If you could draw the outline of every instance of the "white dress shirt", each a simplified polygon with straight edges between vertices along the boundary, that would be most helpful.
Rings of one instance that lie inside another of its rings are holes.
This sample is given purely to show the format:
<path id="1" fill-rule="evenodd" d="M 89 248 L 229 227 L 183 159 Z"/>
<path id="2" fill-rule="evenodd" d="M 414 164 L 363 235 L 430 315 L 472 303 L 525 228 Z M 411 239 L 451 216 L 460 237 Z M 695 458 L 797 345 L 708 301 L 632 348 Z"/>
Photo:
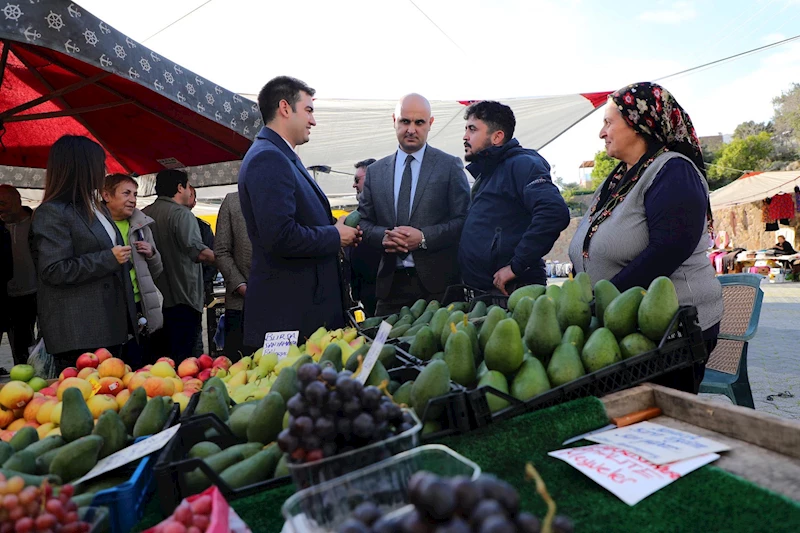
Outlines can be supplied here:
<path id="1" fill-rule="evenodd" d="M 402 180 L 403 173 L 405 168 L 406 158 L 410 156 L 414 156 L 414 161 L 410 163 L 412 178 L 409 209 L 413 211 L 413 203 L 418 182 L 422 161 L 427 145 L 423 145 L 421 149 L 411 154 L 408 154 L 400 149 L 397 150 L 396 157 L 394 175 L 394 205 L 396 213 Z M 397 262 L 398 268 L 410 268 L 415 266 L 412 254 L 410 253 L 403 259 L 397 258 Z"/>

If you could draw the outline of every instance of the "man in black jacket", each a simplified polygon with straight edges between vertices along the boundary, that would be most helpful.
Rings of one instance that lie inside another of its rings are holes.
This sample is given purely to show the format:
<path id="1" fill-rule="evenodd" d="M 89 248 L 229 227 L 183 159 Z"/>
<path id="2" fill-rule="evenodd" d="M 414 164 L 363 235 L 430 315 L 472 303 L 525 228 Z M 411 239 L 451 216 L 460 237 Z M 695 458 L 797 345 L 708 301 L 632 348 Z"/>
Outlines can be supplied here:
<path id="1" fill-rule="evenodd" d="M 374 316 L 377 301 L 376 290 L 376 282 L 377 274 L 382 255 L 381 251 L 367 246 L 345 249 L 345 253 L 349 263 L 350 284 L 353 301 L 360 301 L 367 316 Z M 363 191 L 367 167 L 377 161 L 372 158 L 355 163 L 355 177 L 353 187 L 356 191 L 359 202 Z"/>
<path id="2" fill-rule="evenodd" d="M 471 203 L 464 226 L 459 248 L 459 263 L 464 283 L 472 287 L 484 290 L 496 290 L 506 295 L 521 286 L 547 283 L 543 257 L 548 253 L 561 233 L 569 224 L 569 211 L 558 189 L 551 181 L 549 163 L 533 149 L 523 149 L 513 135 L 516 123 L 513 112 L 509 107 L 498 102 L 484 101 L 471 105 L 465 113 L 466 124 L 464 140 L 467 169 L 475 178 L 471 196 Z"/>

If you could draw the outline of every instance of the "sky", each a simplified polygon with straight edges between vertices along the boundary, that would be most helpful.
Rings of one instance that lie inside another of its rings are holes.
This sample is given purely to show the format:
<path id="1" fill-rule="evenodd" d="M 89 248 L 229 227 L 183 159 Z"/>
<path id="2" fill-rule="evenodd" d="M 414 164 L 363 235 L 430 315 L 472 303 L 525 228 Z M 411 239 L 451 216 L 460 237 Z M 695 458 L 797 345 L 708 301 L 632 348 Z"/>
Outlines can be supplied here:
<path id="1" fill-rule="evenodd" d="M 499 99 L 615 90 L 629 83 L 656 80 L 673 73 L 800 34 L 800 0 L 599 1 L 593 0 L 308 0 L 304 2 L 239 0 L 186 0 L 77 0 L 77 4 L 156 52 L 236 92 L 253 95 L 273 76 L 285 74 L 300 78 L 316 89 L 318 98 L 391 99 L 416 91 L 431 99 Z M 740 122 L 769 120 L 773 113 L 772 99 L 800 81 L 800 40 L 710 68 L 661 81 L 690 115 L 700 136 L 731 133 Z M 600 109 L 540 151 L 566 183 L 577 181 L 578 165 L 604 147 L 598 136 L 603 113 Z M 203 6 L 159 34 L 153 35 L 199 6 Z"/>

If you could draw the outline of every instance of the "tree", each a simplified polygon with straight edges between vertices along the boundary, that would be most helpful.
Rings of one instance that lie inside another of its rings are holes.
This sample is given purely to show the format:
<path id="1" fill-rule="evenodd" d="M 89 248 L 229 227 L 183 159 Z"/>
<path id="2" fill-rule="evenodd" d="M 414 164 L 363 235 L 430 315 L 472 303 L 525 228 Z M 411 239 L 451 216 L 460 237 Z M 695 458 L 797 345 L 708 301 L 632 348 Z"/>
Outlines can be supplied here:
<path id="1" fill-rule="evenodd" d="M 764 170 L 770 165 L 770 156 L 773 152 L 773 146 L 770 134 L 766 130 L 758 134 L 749 136 L 743 139 L 736 139 L 723 147 L 718 158 L 715 163 L 708 165 L 709 187 L 713 189 L 721 187 L 737 178 L 745 172 Z"/>
<path id="2" fill-rule="evenodd" d="M 781 135 L 787 134 L 792 136 L 795 141 L 800 141 L 800 84 L 795 83 L 788 91 L 784 92 L 780 96 L 773 99 L 774 112 L 774 116 L 773 120 L 776 134 Z"/>
<path id="3" fill-rule="evenodd" d="M 601 150 L 596 153 L 594 159 L 594 167 L 591 174 L 592 180 L 592 185 L 593 189 L 597 189 L 614 169 L 618 165 L 619 161 L 609 156 L 605 150 Z"/>
<path id="4" fill-rule="evenodd" d="M 733 135 L 733 139 L 744 139 L 750 136 L 757 135 L 762 132 L 765 131 L 771 134 L 774 133 L 774 128 L 771 122 L 764 123 L 751 121 L 740 123 L 735 129 Z"/>

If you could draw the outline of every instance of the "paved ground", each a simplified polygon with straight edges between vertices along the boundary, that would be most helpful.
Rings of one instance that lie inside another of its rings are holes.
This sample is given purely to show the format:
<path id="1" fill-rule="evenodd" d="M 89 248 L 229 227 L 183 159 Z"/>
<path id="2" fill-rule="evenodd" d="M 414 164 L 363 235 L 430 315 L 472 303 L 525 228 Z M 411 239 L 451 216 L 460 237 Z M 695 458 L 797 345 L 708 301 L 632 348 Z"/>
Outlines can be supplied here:
<path id="1" fill-rule="evenodd" d="M 783 417 L 800 420 L 800 283 L 789 283 L 777 284 L 763 283 L 764 299 L 757 335 L 750 342 L 748 354 L 748 371 L 756 409 Z M 4 335 L 0 347 L 0 365 L 8 370 L 13 364 L 7 339 Z M 719 401 L 730 402 L 725 396 L 707 395 Z M 788 398 L 774 396 L 787 391 L 795 396 Z M 549 282 L 560 284 L 564 279 L 553 279 Z M 772 402 L 766 399 L 768 395 L 773 395 Z"/>

